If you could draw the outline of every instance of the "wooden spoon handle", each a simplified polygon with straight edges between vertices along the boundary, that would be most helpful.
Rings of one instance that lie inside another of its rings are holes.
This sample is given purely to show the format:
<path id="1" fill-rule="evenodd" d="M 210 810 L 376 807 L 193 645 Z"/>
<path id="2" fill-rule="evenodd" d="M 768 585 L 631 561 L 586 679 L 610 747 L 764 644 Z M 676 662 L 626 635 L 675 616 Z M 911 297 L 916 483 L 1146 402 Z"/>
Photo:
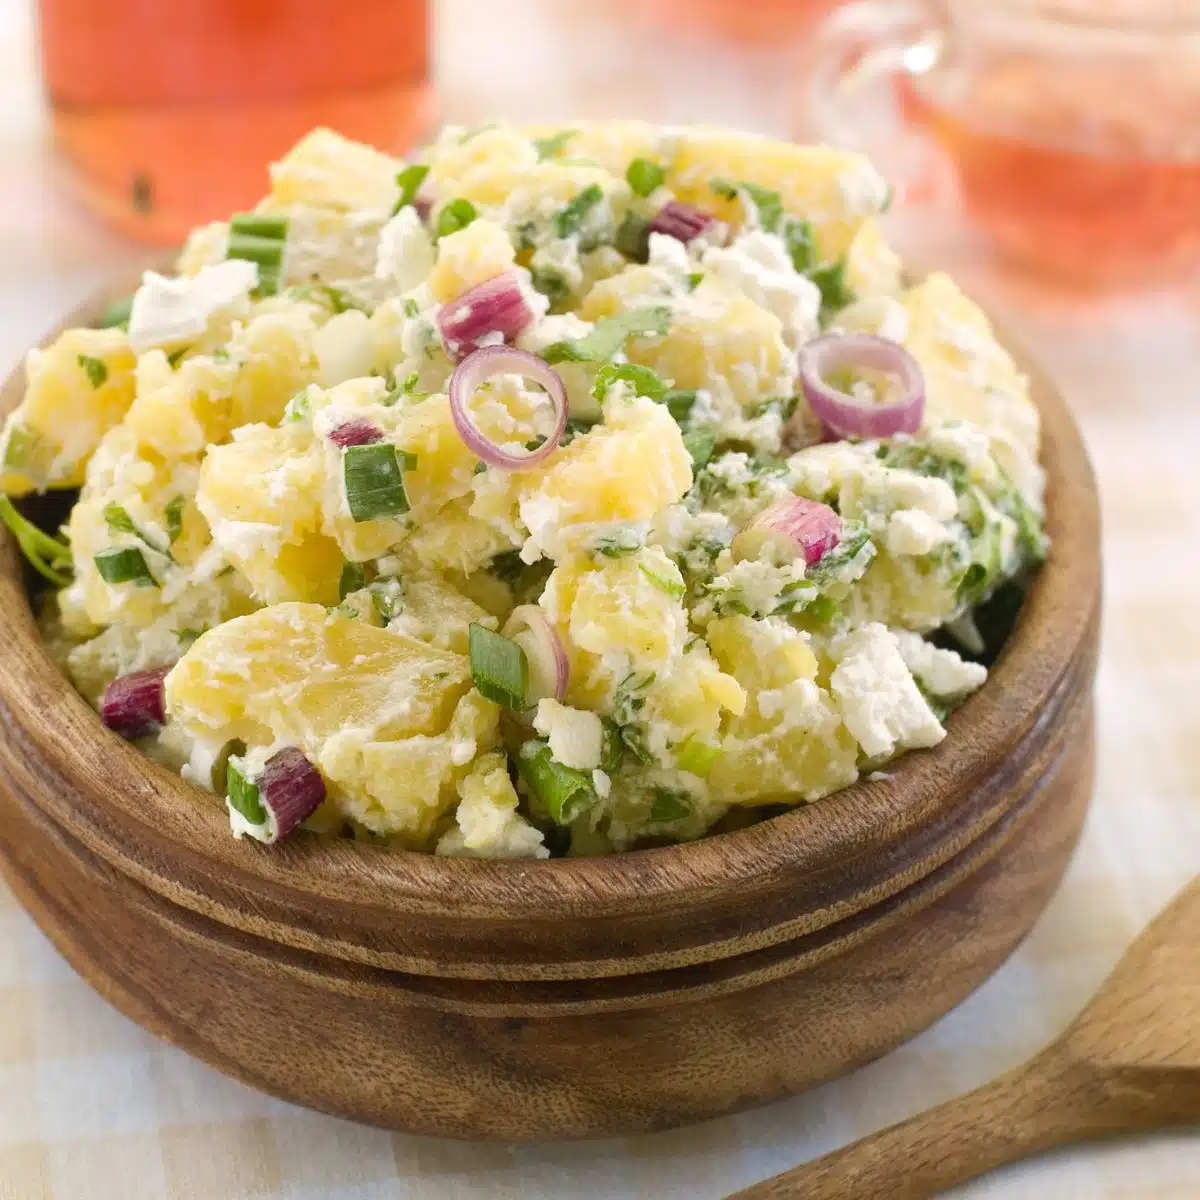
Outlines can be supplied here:
<path id="1" fill-rule="evenodd" d="M 1100 1109 L 1093 1076 L 1061 1066 L 1056 1059 L 1043 1056 L 981 1088 L 825 1156 L 747 1188 L 726 1200 L 847 1200 L 919 1200 L 1008 1163 L 1099 1131 Z"/>

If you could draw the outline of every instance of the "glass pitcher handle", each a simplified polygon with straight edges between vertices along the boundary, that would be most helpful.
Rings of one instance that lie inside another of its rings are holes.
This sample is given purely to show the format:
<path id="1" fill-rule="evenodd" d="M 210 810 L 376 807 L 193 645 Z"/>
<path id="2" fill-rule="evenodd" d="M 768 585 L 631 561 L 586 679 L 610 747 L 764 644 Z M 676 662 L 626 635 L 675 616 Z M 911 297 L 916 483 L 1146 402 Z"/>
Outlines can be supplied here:
<path id="1" fill-rule="evenodd" d="M 854 0 L 835 9 L 816 30 L 805 97 L 807 119 L 821 140 L 835 146 L 866 152 L 906 199 L 926 202 L 939 199 L 943 184 L 929 138 L 897 113 L 893 86 L 899 78 L 918 76 L 938 66 L 945 39 L 944 27 L 934 4 L 925 0 Z"/>

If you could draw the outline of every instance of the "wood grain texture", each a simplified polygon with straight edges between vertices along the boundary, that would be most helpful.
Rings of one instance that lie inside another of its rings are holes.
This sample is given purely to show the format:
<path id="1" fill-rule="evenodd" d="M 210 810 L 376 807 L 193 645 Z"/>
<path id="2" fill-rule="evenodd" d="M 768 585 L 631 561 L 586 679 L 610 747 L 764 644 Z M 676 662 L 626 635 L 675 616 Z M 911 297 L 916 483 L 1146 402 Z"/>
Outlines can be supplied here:
<path id="1" fill-rule="evenodd" d="M 1064 1036 L 1028 1064 L 975 1091 L 822 1158 L 737 1193 L 737 1200 L 919 1200 L 1008 1163 L 1072 1141 L 1200 1121 L 1200 882 L 1196 880 L 1129 950 L 1106 985 Z"/>
<path id="2" fill-rule="evenodd" d="M 1090 705 L 1099 623 L 1099 529 L 1092 475 L 1074 423 L 1051 387 L 1034 375 L 1045 424 L 1052 556 L 1034 584 L 1016 632 L 984 688 L 950 719 L 950 736 L 936 750 L 907 756 L 887 774 L 755 827 L 694 843 L 600 859 L 528 863 L 444 859 L 301 835 L 273 849 L 232 840 L 222 807 L 107 732 L 49 661 L 37 637 L 13 546 L 0 546 L 0 633 L 9 648 L 0 668 L 0 863 L 35 918 L 82 974 L 133 1018 L 221 1069 L 289 1099 L 399 1129 L 507 1139 L 592 1136 L 667 1127 L 768 1100 L 837 1075 L 913 1035 L 966 996 L 1009 954 L 1042 909 L 1071 853 L 1090 793 Z M 21 384 L 12 380 L 2 403 L 16 404 Z"/>

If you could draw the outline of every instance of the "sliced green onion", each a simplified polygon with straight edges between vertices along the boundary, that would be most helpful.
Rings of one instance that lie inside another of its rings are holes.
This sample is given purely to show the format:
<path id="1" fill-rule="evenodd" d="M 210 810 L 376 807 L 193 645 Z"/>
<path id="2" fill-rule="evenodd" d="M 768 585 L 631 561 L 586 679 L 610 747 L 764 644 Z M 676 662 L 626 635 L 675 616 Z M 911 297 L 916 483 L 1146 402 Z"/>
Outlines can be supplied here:
<path id="1" fill-rule="evenodd" d="M 533 143 L 541 160 L 557 158 L 570 140 L 578 135 L 579 131 L 574 129 L 565 129 L 547 137 L 534 139 Z"/>
<path id="2" fill-rule="evenodd" d="M 533 739 L 523 744 L 518 754 L 517 764 L 519 772 L 530 791 L 535 809 L 559 825 L 568 825 L 599 801 L 593 786 L 590 772 L 565 767 L 553 758 L 548 743 L 539 739 Z"/>
<path id="3" fill-rule="evenodd" d="M 15 424 L 10 427 L 4 453 L 3 464 L 6 468 L 18 469 L 28 464 L 41 440 L 41 435 L 27 427 L 19 424 Z"/>
<path id="4" fill-rule="evenodd" d="M 541 357 L 550 365 L 565 361 L 590 362 L 606 362 L 623 348 L 628 337 L 635 336 L 663 335 L 670 325 L 670 309 L 664 306 L 635 309 L 599 320 L 583 338 L 555 342 L 546 348 Z"/>
<path id="5" fill-rule="evenodd" d="M 93 388 L 97 389 L 104 385 L 108 378 L 108 369 L 106 363 L 101 359 L 80 353 L 77 357 L 78 364 L 85 372 Z"/>
<path id="6" fill-rule="evenodd" d="M 458 198 L 447 202 L 439 211 L 436 224 L 436 236 L 439 238 L 447 236 L 467 227 L 477 218 L 478 213 L 474 204 L 469 200 Z"/>
<path id="7" fill-rule="evenodd" d="M 343 479 L 348 508 L 355 522 L 397 516 L 410 510 L 403 479 L 404 468 L 415 466 L 415 456 L 405 455 L 403 466 L 394 445 L 385 442 L 346 447 L 343 452 Z"/>
<path id="8" fill-rule="evenodd" d="M 628 212 L 617 229 L 614 238 L 614 247 L 626 257 L 643 263 L 648 258 L 648 242 L 651 225 L 651 221 L 633 212 Z"/>
<path id="9" fill-rule="evenodd" d="M 638 563 L 639 569 L 651 582 L 658 589 L 674 599 L 679 599 L 685 594 L 686 588 L 682 580 L 673 577 L 664 573 L 645 563 Z"/>
<path id="10" fill-rule="evenodd" d="M 246 774 L 244 759 L 235 755 L 229 755 L 226 764 L 226 777 L 227 797 L 230 807 L 237 811 L 249 824 L 258 827 L 265 827 L 268 822 L 268 813 L 261 800 L 259 788 L 256 782 Z"/>
<path id="11" fill-rule="evenodd" d="M 661 185 L 665 178 L 665 172 L 660 165 L 648 159 L 639 157 L 632 160 L 626 171 L 626 179 L 633 191 L 640 197 L 647 197 Z"/>
<path id="12" fill-rule="evenodd" d="M 70 545 L 47 534 L 19 513 L 8 496 L 0 494 L 0 518 L 13 534 L 23 555 L 40 575 L 56 586 L 63 587 L 70 583 L 73 566 Z"/>
<path id="13" fill-rule="evenodd" d="M 185 496 L 177 495 L 168 502 L 165 509 L 166 525 L 169 543 L 174 544 L 182 534 L 183 526 L 183 512 L 185 504 Z"/>
<path id="14" fill-rule="evenodd" d="M 241 212 L 231 215 L 229 226 L 231 235 L 243 235 L 273 240 L 281 242 L 287 240 L 289 220 L 285 215 L 266 213 Z"/>
<path id="15" fill-rule="evenodd" d="M 365 571 L 361 563 L 346 561 L 343 565 L 339 582 L 339 599 L 344 601 L 349 594 L 360 590 L 366 586 Z"/>
<path id="16" fill-rule="evenodd" d="M 680 424 L 689 416 L 699 393 L 692 389 L 670 389 L 661 398 L 673 418 Z"/>
<path id="17" fill-rule="evenodd" d="M 395 181 L 400 194 L 392 210 L 393 216 L 403 208 L 413 204 L 417 192 L 427 176 L 429 171 L 429 166 L 421 164 L 412 164 L 397 173 Z"/>
<path id="18" fill-rule="evenodd" d="M 528 706 L 529 672 L 528 660 L 524 650 L 513 640 L 472 622 L 469 626 L 469 654 L 472 677 L 476 688 L 483 696 L 514 711 L 523 712 Z"/>
<path id="19" fill-rule="evenodd" d="M 715 764 L 724 752 L 722 747 L 711 743 L 695 735 L 690 735 L 676 750 L 677 765 L 680 769 L 703 779 L 708 778 Z"/>
<path id="20" fill-rule="evenodd" d="M 104 581 L 114 585 L 129 582 L 135 583 L 139 586 L 157 586 L 157 582 L 151 573 L 141 550 L 131 547 L 110 547 L 100 552 L 93 557 L 98 572 Z"/>
<path id="21" fill-rule="evenodd" d="M 592 396 L 598 400 L 603 400 L 609 388 L 618 381 L 629 384 L 637 395 L 645 396 L 656 401 L 661 400 L 667 392 L 667 382 L 652 369 L 635 363 L 605 363 L 597 372 L 591 391 Z"/>
<path id="22" fill-rule="evenodd" d="M 558 237 L 567 238 L 579 230 L 587 213 L 596 205 L 603 200 L 603 189 L 597 184 L 591 184 L 578 193 L 554 218 L 554 228 Z"/>
<path id="23" fill-rule="evenodd" d="M 106 506 L 103 513 L 106 524 L 112 532 L 131 535 L 138 538 L 149 549 L 173 562 L 174 558 L 169 549 L 160 546 L 135 524 L 126 509 L 119 505 L 113 503 Z M 182 497 L 178 497 L 180 503 L 182 507 Z"/>
<path id="24" fill-rule="evenodd" d="M 691 815 L 692 811 L 692 802 L 688 793 L 657 786 L 654 790 L 648 819 L 652 823 L 667 823 L 679 820 Z"/>
<path id="25" fill-rule="evenodd" d="M 226 259 L 240 259 L 254 262 L 262 268 L 279 268 L 282 263 L 285 244 L 282 240 L 248 234 L 240 235 L 230 234 L 227 251 Z"/>
<path id="26" fill-rule="evenodd" d="M 107 303 L 103 310 L 97 328 L 106 328 L 127 327 L 130 319 L 133 297 L 131 295 Z"/>
<path id="27" fill-rule="evenodd" d="M 716 442 L 715 436 L 711 431 L 703 430 L 683 434 L 683 442 L 692 460 L 694 470 L 698 470 L 704 467 L 711 459 L 715 450 Z"/>

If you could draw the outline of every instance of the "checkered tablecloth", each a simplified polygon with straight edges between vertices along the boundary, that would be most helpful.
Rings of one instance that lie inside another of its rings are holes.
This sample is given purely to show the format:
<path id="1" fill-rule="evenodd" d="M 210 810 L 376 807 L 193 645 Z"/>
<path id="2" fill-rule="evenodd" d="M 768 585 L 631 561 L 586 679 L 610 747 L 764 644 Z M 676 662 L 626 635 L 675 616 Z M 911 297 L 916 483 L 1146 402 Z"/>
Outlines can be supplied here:
<path id="1" fill-rule="evenodd" d="M 93 994 L 68 968 L 0 884 L 0 1200 L 291 1200 L 527 1198 L 714 1198 L 974 1087 L 1022 1061 L 1067 1025 L 1141 928 L 1200 868 L 1200 295 L 1188 292 L 1103 306 L 1007 283 L 956 245 L 927 246 L 925 256 L 956 271 L 1014 329 L 1072 400 L 1088 437 L 1104 496 L 1107 609 L 1098 690 L 1098 772 L 1094 806 L 1067 880 L 1028 940 L 988 984 L 930 1031 L 877 1063 L 808 1095 L 690 1130 L 589 1144 L 510 1148 L 393 1135 L 314 1114 L 256 1094 L 151 1038 Z M 0 373 L 45 326 L 132 255 L 62 200 L 41 132 L 30 68 L 25 0 L 0 0 Z M 1195 1200 L 1200 1197 L 1200 1131 L 1064 1151 L 989 1177 L 958 1193 L 962 1200 Z M 451 114 L 472 118 L 488 108 L 529 116 L 528 68 L 518 59 L 489 58 L 487 76 L 476 70 L 481 43 L 491 52 L 495 38 L 458 39 L 460 71 L 442 77 Z M 593 53 L 580 69 L 539 75 L 538 104 L 553 95 L 554 115 L 603 112 L 602 91 L 614 75 Z M 693 110 L 672 76 L 671 116 L 720 115 L 746 122 L 750 78 L 719 71 L 697 83 Z M 537 0 L 507 0 L 494 11 L 526 13 L 520 29 L 533 30 Z M 622 111 L 659 113 L 666 102 L 658 94 L 624 100 Z M 620 76 L 662 87 L 662 77 L 625 60 Z M 774 128 L 779 104 L 768 96 L 759 126 Z M 463 26 L 443 16 L 449 35 Z"/>

